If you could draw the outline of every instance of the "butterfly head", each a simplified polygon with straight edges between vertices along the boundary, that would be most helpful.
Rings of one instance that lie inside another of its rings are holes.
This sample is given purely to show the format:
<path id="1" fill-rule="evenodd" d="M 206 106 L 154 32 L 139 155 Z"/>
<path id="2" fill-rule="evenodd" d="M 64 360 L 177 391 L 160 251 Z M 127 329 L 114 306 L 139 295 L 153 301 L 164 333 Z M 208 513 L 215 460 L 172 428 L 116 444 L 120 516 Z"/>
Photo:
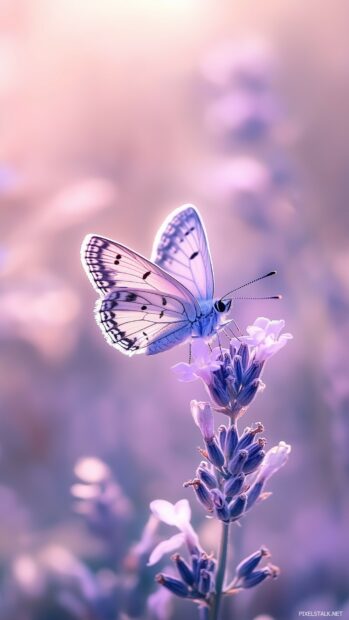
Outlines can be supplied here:
<path id="1" fill-rule="evenodd" d="M 216 312 L 220 314 L 229 312 L 231 308 L 232 300 L 230 299 L 226 299 L 220 298 L 222 299 L 217 299 L 214 303 L 214 308 Z"/>

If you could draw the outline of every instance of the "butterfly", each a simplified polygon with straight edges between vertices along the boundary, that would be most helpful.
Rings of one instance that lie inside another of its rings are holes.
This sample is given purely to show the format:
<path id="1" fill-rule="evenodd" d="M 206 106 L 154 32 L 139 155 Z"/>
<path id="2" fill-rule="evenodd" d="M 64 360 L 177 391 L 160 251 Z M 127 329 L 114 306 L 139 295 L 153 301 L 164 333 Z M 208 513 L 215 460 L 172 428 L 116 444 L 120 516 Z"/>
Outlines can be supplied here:
<path id="1" fill-rule="evenodd" d="M 82 263 L 92 284 L 100 295 L 95 308 L 96 319 L 108 343 L 123 353 L 129 355 L 143 353 L 151 355 L 165 351 L 193 337 L 210 338 L 227 322 L 226 317 L 231 308 L 232 298 L 214 298 L 214 277 L 210 252 L 205 228 L 198 210 L 192 205 L 184 205 L 170 213 L 156 235 L 150 260 L 122 244 L 94 234 L 85 237 L 81 250 Z"/>

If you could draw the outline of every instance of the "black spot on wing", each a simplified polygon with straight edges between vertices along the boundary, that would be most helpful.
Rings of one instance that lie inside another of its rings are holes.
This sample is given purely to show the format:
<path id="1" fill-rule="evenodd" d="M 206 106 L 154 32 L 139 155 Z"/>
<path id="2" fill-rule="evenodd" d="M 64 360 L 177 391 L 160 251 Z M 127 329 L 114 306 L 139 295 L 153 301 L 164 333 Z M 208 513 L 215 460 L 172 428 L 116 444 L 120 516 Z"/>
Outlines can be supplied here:
<path id="1" fill-rule="evenodd" d="M 147 271 L 147 272 L 143 274 L 142 278 L 144 279 L 142 280 L 146 280 L 149 276 L 151 273 L 151 271 Z"/>
<path id="2" fill-rule="evenodd" d="M 197 251 L 191 254 L 193 255 L 190 256 L 190 260 L 192 260 L 196 257 L 198 256 L 199 252 Z"/>

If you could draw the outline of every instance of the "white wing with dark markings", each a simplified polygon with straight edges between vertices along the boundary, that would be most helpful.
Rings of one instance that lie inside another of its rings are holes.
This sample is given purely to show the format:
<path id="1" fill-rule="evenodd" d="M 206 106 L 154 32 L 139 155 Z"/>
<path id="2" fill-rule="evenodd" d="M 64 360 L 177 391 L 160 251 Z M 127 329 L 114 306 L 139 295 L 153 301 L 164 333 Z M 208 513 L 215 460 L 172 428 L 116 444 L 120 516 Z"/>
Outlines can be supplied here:
<path id="1" fill-rule="evenodd" d="M 81 252 L 82 263 L 92 284 L 102 297 L 96 304 L 96 318 L 109 344 L 129 355 L 143 352 L 151 354 L 166 350 L 187 339 L 192 331 L 192 324 L 200 314 L 200 308 L 193 294 L 181 283 L 157 265 L 125 246 L 103 237 L 89 234 L 84 240 Z"/>
<path id="2" fill-rule="evenodd" d="M 171 213 L 159 230 L 154 241 L 152 256 L 152 261 L 161 267 L 189 290 L 197 300 L 212 300 L 214 295 L 214 278 L 211 257 L 206 234 L 204 226 L 199 213 L 193 205 L 184 205 Z"/>
<path id="3" fill-rule="evenodd" d="M 185 305 L 181 299 L 170 295 L 166 295 L 139 289 L 121 288 L 113 291 L 96 303 L 96 318 L 109 344 L 130 355 L 144 352 L 148 354 L 153 354 L 168 349 L 185 340 L 191 335 L 192 325 L 187 314 Z"/>

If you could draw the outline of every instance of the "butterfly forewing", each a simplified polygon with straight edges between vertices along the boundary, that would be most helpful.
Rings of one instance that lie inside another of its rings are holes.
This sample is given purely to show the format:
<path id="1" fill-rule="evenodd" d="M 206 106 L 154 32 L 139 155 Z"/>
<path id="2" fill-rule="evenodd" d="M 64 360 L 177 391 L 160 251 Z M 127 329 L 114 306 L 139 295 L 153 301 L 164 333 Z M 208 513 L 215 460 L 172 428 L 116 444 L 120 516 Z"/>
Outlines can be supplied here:
<path id="1" fill-rule="evenodd" d="M 191 205 L 186 205 L 176 210 L 167 218 L 157 234 L 153 247 L 152 260 L 187 288 L 197 300 L 212 300 L 214 293 L 214 279 L 211 258 L 206 234 L 203 223 L 199 214 L 195 207 Z"/>
<path id="2" fill-rule="evenodd" d="M 139 254 L 117 242 L 95 235 L 91 235 L 85 238 L 82 248 L 82 260 L 88 275 L 93 285 L 101 295 L 106 294 L 115 289 L 121 288 L 140 289 L 152 292 L 158 293 L 162 296 L 170 295 L 180 298 L 185 306 L 189 320 L 195 320 L 199 309 L 195 299 L 188 289 L 156 265 Z"/>

